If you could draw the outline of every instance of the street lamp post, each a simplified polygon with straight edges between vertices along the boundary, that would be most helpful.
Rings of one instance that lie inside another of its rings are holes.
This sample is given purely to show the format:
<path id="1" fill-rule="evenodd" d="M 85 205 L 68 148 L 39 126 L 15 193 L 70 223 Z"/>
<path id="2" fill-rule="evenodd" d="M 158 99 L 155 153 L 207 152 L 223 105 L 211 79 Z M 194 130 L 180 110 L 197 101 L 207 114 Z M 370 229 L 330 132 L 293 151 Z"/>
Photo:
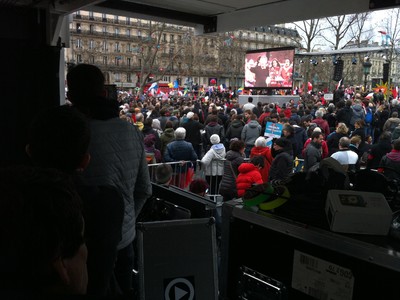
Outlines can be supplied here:
<path id="1" fill-rule="evenodd" d="M 367 88 L 367 77 L 370 73 L 370 69 L 372 65 L 373 64 L 369 61 L 369 57 L 365 57 L 364 60 L 363 65 L 364 81 L 364 86 L 366 90 Z"/>

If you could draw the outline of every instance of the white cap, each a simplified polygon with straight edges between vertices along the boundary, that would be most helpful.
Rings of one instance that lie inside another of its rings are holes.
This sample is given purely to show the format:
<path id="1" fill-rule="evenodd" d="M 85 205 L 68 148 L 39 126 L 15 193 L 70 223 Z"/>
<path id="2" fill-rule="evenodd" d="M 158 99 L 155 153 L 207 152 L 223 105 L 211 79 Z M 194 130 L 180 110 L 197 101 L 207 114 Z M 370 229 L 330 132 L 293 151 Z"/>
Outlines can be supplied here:
<path id="1" fill-rule="evenodd" d="M 217 134 L 213 134 L 212 136 L 211 134 L 210 141 L 213 145 L 216 144 L 220 143 L 220 138 Z"/>
<path id="2" fill-rule="evenodd" d="M 189 120 L 190 119 L 194 116 L 194 113 L 192 112 L 188 112 L 186 116 Z"/>

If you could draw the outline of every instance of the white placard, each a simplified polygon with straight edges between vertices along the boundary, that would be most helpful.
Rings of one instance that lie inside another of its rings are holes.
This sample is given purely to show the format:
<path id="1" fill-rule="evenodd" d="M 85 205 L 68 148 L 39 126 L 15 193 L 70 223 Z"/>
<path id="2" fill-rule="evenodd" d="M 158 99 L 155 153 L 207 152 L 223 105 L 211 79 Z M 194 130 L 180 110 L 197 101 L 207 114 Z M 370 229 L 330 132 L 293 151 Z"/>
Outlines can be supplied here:
<path id="1" fill-rule="evenodd" d="M 352 300 L 354 281 L 354 277 L 351 270 L 329 262 L 299 251 L 295 249 L 294 253 L 294 257 L 292 279 L 292 288 L 300 291 L 317 299 L 326 300 Z"/>
<path id="2" fill-rule="evenodd" d="M 328 94 L 324 94 L 324 99 L 327 101 L 332 101 L 333 99 L 333 94 L 331 93 L 326 93 Z"/>

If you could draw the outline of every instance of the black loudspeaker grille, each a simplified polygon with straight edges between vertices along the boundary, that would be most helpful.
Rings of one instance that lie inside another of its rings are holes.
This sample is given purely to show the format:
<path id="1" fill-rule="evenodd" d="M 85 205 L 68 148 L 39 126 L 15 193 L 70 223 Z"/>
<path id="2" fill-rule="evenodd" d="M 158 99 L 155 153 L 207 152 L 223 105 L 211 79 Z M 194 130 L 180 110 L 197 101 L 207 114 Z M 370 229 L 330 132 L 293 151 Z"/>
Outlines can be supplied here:
<path id="1" fill-rule="evenodd" d="M 343 60 L 337 60 L 334 70 L 334 74 L 333 79 L 335 81 L 340 81 L 342 78 L 344 62 Z"/>
<path id="2" fill-rule="evenodd" d="M 384 63 L 383 66 L 383 83 L 387 83 L 389 78 L 389 63 Z"/>

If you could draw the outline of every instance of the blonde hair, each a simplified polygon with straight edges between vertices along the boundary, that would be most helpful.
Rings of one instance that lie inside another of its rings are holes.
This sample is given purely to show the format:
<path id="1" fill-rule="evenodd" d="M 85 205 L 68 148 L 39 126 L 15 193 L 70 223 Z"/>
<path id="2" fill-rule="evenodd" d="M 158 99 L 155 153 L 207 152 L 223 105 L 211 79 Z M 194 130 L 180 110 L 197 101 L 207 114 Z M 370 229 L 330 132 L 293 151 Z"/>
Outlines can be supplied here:
<path id="1" fill-rule="evenodd" d="M 347 134 L 348 132 L 348 128 L 345 123 L 338 123 L 336 130 L 337 133 Z"/>

